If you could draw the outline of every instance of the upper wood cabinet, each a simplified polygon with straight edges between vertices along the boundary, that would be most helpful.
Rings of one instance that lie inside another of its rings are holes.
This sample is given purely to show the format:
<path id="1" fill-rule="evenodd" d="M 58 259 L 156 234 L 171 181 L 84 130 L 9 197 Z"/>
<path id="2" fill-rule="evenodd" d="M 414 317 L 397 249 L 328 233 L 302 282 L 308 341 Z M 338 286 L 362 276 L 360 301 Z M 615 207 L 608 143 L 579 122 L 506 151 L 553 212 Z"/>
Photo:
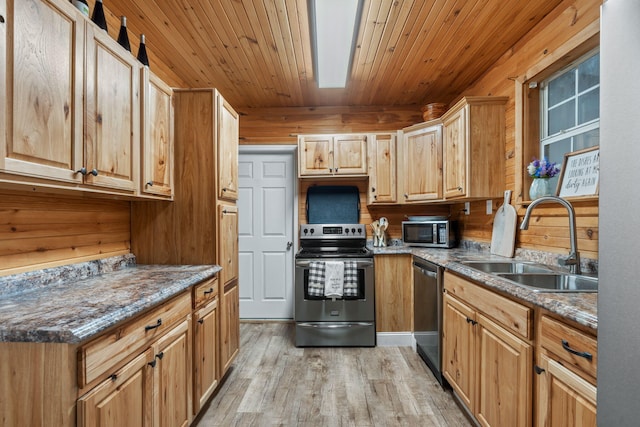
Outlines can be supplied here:
<path id="1" fill-rule="evenodd" d="M 369 177 L 368 204 L 391 204 L 397 202 L 397 182 L 396 178 L 397 162 L 397 136 L 394 132 L 387 134 L 374 134 L 368 140 L 368 163 Z"/>
<path id="2" fill-rule="evenodd" d="M 143 67 L 141 79 L 142 99 L 142 136 L 140 193 L 171 198 L 173 194 L 173 176 L 174 172 L 173 163 L 173 133 L 174 129 L 173 90 L 154 74 L 150 72 L 148 67 Z"/>
<path id="3" fill-rule="evenodd" d="M 0 13 L 4 18 L 4 23 L 0 24 L 0 75 L 3 79 L 0 90 L 0 170 L 21 176 L 41 178 L 72 183 L 83 183 L 83 175 L 75 172 L 83 166 L 83 84 L 84 34 L 85 20 L 69 2 L 41 0 L 1 0 Z"/>
<path id="4" fill-rule="evenodd" d="M 335 175 L 346 176 L 367 176 L 367 135 L 354 134 L 346 135 L 302 135 L 298 137 L 299 165 L 299 177 L 331 176 Z"/>
<path id="5" fill-rule="evenodd" d="M 88 171 L 84 179 L 90 184 L 134 192 L 136 188 L 140 148 L 140 63 L 128 52 L 123 49 L 105 32 L 94 25 L 87 24 L 86 29 L 85 124 L 85 162 L 83 166 Z"/>
<path id="6" fill-rule="evenodd" d="M 442 116 L 443 130 L 443 181 L 444 199 L 466 198 L 470 199 L 493 198 L 501 196 L 505 186 L 505 162 L 504 158 L 505 142 L 505 107 L 508 97 L 464 97 Z"/>
<path id="7" fill-rule="evenodd" d="M 216 128 L 218 153 L 217 157 L 218 167 L 218 197 L 222 199 L 234 201 L 238 199 L 238 155 L 239 133 L 239 118 L 238 114 L 226 100 L 216 90 L 217 114 L 218 123 Z"/>
<path id="8" fill-rule="evenodd" d="M 0 86 L 0 182 L 133 196 L 172 198 L 172 123 L 171 90 L 106 33 L 96 26 L 66 0 L 0 0 L 0 11 L 6 22 L 0 25 L 0 65 L 6 84 Z"/>
<path id="9" fill-rule="evenodd" d="M 430 121 L 413 126 L 404 129 L 400 149 L 402 161 L 402 166 L 399 170 L 399 180 L 401 184 L 401 195 L 400 200 L 404 203 L 433 201 L 442 199 L 442 126 L 439 121 Z"/>

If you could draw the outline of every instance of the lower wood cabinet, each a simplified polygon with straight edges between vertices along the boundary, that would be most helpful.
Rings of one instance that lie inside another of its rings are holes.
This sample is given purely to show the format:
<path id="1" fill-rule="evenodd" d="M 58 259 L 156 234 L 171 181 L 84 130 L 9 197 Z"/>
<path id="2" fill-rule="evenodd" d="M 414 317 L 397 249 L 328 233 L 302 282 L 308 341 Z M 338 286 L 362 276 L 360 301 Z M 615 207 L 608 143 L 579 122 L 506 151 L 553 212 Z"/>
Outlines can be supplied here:
<path id="1" fill-rule="evenodd" d="M 193 320 L 194 340 L 193 357 L 194 363 L 193 369 L 194 373 L 193 379 L 194 399 L 193 397 L 194 414 L 198 413 L 217 387 L 219 379 L 218 370 L 218 360 L 219 318 L 218 299 L 217 295 L 207 304 L 195 312 Z"/>
<path id="2" fill-rule="evenodd" d="M 450 273 L 446 272 L 444 282 L 445 287 L 443 325 L 443 374 L 461 400 L 482 426 L 530 426 L 532 418 L 532 383 L 533 347 L 530 340 L 532 310 Z"/>
<path id="3" fill-rule="evenodd" d="M 223 295 L 221 301 L 221 326 L 220 349 L 220 376 L 224 375 L 235 358 L 239 351 L 240 340 L 239 333 L 239 290 L 237 278 L 235 279 L 225 285 Z"/>
<path id="4" fill-rule="evenodd" d="M 135 426 L 152 427 L 153 389 L 153 372 L 150 364 L 154 359 L 153 349 L 149 348 L 122 368 L 118 370 L 88 393 L 79 399 L 77 404 L 78 420 L 78 426 L 95 427 L 108 427 Z"/>
<path id="5" fill-rule="evenodd" d="M 163 426 L 188 426 L 192 420 L 191 383 L 191 315 L 182 321 L 122 368 L 113 373 L 102 382 L 78 399 L 77 407 L 79 427 Z"/>
<path id="6" fill-rule="evenodd" d="M 597 362 L 597 340 L 593 335 L 579 330 L 557 319 L 542 315 L 537 322 L 538 339 L 536 365 L 536 427 L 555 426 L 596 427 L 597 390 L 596 386 Z"/>
<path id="7" fill-rule="evenodd" d="M 413 287 L 412 254 L 398 255 L 393 255 L 375 255 L 374 259 L 375 267 L 375 280 L 376 332 L 409 332 L 413 330 Z"/>

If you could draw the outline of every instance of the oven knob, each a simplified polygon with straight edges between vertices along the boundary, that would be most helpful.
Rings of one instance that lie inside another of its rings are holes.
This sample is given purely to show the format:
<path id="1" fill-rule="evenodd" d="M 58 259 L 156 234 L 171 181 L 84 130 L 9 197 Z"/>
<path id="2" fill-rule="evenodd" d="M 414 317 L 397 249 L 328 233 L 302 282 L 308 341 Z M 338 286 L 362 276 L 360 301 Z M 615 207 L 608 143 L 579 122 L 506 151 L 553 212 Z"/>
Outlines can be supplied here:
<path id="1" fill-rule="evenodd" d="M 310 230 L 311 235 L 312 234 L 313 234 L 315 230 L 312 228 Z"/>
<path id="2" fill-rule="evenodd" d="M 356 229 L 354 228 L 352 228 L 352 233 L 354 233 L 355 235 Z"/>
<path id="3" fill-rule="evenodd" d="M 308 229 L 306 228 L 303 230 L 304 234 L 307 234 L 308 233 Z"/>
<path id="4" fill-rule="evenodd" d="M 360 228 L 358 228 L 358 233 L 361 234 L 362 233 L 362 229 Z"/>
<path id="5" fill-rule="evenodd" d="M 348 234 L 349 233 L 349 229 L 347 228 L 345 228 L 345 233 Z"/>

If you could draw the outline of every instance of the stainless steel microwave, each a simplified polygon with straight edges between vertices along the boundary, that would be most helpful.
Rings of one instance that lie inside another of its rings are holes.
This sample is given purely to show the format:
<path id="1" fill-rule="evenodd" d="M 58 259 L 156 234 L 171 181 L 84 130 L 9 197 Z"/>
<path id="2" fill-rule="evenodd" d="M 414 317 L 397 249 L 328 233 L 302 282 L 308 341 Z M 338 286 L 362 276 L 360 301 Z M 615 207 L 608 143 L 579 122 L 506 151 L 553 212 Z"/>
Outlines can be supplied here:
<path id="1" fill-rule="evenodd" d="M 402 231 L 403 241 L 406 245 L 423 247 L 446 248 L 451 248 L 457 246 L 458 242 L 457 235 L 457 222 L 452 220 L 444 219 L 440 220 L 402 221 Z"/>

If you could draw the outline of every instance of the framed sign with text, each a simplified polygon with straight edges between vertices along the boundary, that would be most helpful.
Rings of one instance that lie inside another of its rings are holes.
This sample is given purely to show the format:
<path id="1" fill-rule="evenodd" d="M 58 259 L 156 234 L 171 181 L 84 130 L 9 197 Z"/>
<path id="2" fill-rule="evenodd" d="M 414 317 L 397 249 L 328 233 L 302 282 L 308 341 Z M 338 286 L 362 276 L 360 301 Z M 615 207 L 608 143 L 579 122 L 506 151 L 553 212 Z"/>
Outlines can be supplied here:
<path id="1" fill-rule="evenodd" d="M 580 197 L 588 197 L 598 195 L 599 185 L 599 146 L 589 148 L 565 154 L 556 192 L 558 196 L 565 198 Z"/>

